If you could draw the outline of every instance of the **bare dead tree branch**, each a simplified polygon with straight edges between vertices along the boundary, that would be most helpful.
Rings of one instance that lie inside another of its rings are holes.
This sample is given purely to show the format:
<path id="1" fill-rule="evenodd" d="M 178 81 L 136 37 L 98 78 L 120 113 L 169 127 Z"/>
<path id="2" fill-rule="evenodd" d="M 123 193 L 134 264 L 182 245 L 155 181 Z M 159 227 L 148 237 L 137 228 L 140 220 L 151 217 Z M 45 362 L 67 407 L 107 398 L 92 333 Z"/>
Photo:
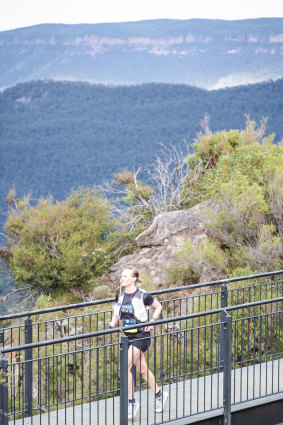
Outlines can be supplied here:
<path id="1" fill-rule="evenodd" d="M 210 137 L 212 135 L 212 131 L 210 130 L 209 125 L 210 118 L 208 114 L 206 113 L 203 118 L 200 122 L 200 125 L 202 129 L 202 131 L 198 132 L 196 137 L 194 140 L 195 144 L 196 143 L 200 142 L 201 138 L 204 136 Z"/>
<path id="2" fill-rule="evenodd" d="M 28 290 L 30 291 L 31 287 L 29 286 L 27 287 L 19 288 L 15 289 L 6 295 L 4 297 L 0 298 L 0 302 L 6 302 L 8 298 L 16 293 L 23 291 Z"/>
<path id="3" fill-rule="evenodd" d="M 184 141 L 185 147 L 185 152 L 183 152 L 181 148 L 173 145 L 167 146 L 160 144 L 163 147 L 162 156 L 156 156 L 155 161 L 150 168 L 147 169 L 148 174 L 154 184 L 155 189 L 153 197 L 153 202 L 158 213 L 178 209 L 180 194 L 185 180 L 187 176 L 187 165 L 186 158 L 189 152 L 188 142 Z"/>
<path id="4" fill-rule="evenodd" d="M 171 145 L 167 146 L 161 143 L 162 152 L 156 156 L 152 165 L 145 169 L 149 178 L 150 183 L 149 187 L 138 180 L 138 178 L 141 168 L 132 172 L 125 170 L 115 175 L 116 179 L 111 182 L 104 182 L 99 189 L 111 196 L 114 201 L 112 204 L 112 210 L 113 214 L 123 219 L 129 229 L 133 230 L 138 225 L 148 226 L 157 215 L 164 212 L 182 209 L 186 203 L 193 199 L 195 195 L 193 189 L 200 176 L 210 164 L 209 160 L 205 165 L 200 161 L 192 170 L 188 170 L 187 158 L 189 154 L 189 144 L 184 140 L 184 149 L 179 146 Z"/>

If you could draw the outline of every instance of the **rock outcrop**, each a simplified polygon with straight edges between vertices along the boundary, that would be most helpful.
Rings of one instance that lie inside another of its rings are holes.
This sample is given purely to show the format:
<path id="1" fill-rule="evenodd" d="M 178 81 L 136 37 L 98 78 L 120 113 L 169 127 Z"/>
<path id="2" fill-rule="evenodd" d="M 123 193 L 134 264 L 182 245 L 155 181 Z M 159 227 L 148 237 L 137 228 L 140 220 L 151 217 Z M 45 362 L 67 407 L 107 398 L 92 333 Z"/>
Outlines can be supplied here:
<path id="1" fill-rule="evenodd" d="M 119 282 L 122 270 L 127 267 L 132 266 L 136 267 L 141 273 L 141 277 L 146 276 L 157 289 L 161 283 L 168 280 L 167 268 L 177 259 L 177 255 L 185 241 L 189 240 L 195 245 L 207 237 L 207 230 L 204 222 L 205 208 L 209 205 L 205 202 L 197 205 L 187 210 L 168 212 L 161 214 L 155 218 L 151 226 L 136 238 L 137 247 L 134 253 L 123 257 L 109 268 L 109 273 L 105 274 L 101 279 L 101 285 L 109 285 L 109 293 L 119 286 Z M 207 266 L 204 264 L 199 266 L 201 270 L 200 281 L 205 281 L 212 280 L 223 277 L 216 270 L 208 270 Z"/>
<path id="2" fill-rule="evenodd" d="M 187 210 L 174 211 L 170 212 L 166 212 L 155 217 L 151 226 L 137 237 L 136 240 L 137 246 L 141 247 L 152 246 L 157 246 L 161 245 L 168 239 L 184 230 L 199 234 L 204 232 L 204 224 L 202 218 L 201 219 L 204 204 L 197 204 L 197 205 Z"/>

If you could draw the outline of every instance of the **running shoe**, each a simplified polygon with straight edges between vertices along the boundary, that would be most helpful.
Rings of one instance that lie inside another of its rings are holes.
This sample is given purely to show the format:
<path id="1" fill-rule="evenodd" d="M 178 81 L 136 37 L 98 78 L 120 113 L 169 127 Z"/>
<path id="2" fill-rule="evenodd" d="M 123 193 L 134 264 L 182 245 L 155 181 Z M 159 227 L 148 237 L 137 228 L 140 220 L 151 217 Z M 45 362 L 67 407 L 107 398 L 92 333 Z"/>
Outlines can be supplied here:
<path id="1" fill-rule="evenodd" d="M 139 407 L 139 403 L 138 402 L 132 403 L 129 402 L 128 405 L 128 419 L 133 419 L 136 415 L 138 411 Z"/>
<path id="2" fill-rule="evenodd" d="M 161 397 L 156 397 L 156 405 L 155 412 L 157 413 L 161 413 L 164 409 L 165 404 L 168 398 L 168 394 L 167 392 L 163 392 L 160 396 Z"/>

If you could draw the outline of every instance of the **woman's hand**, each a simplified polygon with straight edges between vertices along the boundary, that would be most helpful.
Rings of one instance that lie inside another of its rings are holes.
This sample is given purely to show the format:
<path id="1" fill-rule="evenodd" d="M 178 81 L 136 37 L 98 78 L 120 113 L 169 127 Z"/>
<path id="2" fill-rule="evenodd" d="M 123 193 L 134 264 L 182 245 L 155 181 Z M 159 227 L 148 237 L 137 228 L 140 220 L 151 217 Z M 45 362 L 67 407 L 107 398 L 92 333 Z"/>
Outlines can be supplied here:
<path id="1" fill-rule="evenodd" d="M 146 326 L 144 329 L 145 332 L 151 332 L 153 330 L 153 326 Z"/>
<path id="2" fill-rule="evenodd" d="M 120 319 L 115 316 L 113 316 L 111 321 L 108 326 L 110 328 L 114 328 L 118 322 L 119 320 Z"/>

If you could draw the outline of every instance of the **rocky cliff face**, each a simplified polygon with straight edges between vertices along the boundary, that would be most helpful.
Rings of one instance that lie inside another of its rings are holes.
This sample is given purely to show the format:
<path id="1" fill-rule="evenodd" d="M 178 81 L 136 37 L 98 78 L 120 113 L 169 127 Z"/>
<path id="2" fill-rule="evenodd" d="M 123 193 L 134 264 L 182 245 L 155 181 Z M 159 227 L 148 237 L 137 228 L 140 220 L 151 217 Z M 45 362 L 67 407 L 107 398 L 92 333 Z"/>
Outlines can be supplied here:
<path id="1" fill-rule="evenodd" d="M 187 210 L 170 212 L 167 212 L 156 217 L 150 227 L 136 238 L 137 247 L 136 251 L 132 254 L 122 258 L 115 264 L 110 267 L 109 272 L 102 277 L 101 284 L 109 287 L 109 294 L 119 287 L 119 282 L 122 270 L 127 267 L 132 266 L 137 268 L 141 274 L 141 280 L 144 276 L 156 290 L 166 282 L 169 284 L 168 277 L 167 268 L 176 261 L 178 253 L 183 246 L 185 241 L 190 240 L 194 246 L 207 238 L 207 233 L 204 221 L 205 211 L 208 203 L 201 203 Z M 204 282 L 224 278 L 218 271 L 209 268 L 204 264 L 199 264 L 200 276 L 199 282 Z"/>
<path id="2" fill-rule="evenodd" d="M 0 87 L 14 84 L 18 82 L 47 78 L 51 79 L 88 81 L 93 83 L 136 84 L 151 82 L 184 83 L 210 89 L 264 81 L 265 80 L 281 78 L 283 74 L 282 56 L 283 43 L 282 18 L 270 19 L 262 19 L 238 21 L 204 20 L 162 20 L 112 24 L 74 25 L 61 25 L 47 24 L 0 33 Z"/>

